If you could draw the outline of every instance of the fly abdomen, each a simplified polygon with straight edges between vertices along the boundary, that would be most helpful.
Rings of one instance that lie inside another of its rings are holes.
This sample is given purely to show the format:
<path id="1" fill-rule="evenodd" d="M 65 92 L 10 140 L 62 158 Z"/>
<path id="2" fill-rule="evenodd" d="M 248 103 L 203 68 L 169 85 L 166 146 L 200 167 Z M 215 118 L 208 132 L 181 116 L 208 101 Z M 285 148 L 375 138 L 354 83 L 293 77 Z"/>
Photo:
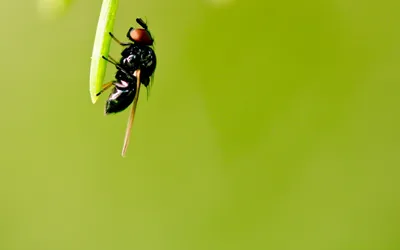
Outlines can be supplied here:
<path id="1" fill-rule="evenodd" d="M 122 90 L 117 87 L 115 87 L 109 97 L 106 103 L 105 110 L 105 114 L 107 115 L 113 113 L 117 113 L 122 111 L 126 109 L 133 101 L 136 93 L 135 89 L 126 90 Z"/>

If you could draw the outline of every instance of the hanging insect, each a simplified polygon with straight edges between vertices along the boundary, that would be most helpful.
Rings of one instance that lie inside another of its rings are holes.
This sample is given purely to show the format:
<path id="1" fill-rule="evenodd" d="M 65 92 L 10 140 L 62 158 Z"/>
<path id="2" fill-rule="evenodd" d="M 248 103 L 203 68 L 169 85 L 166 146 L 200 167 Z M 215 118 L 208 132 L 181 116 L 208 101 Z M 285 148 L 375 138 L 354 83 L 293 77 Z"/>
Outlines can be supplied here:
<path id="1" fill-rule="evenodd" d="M 126 47 L 122 52 L 120 61 L 118 62 L 110 56 L 107 58 L 103 56 L 104 59 L 116 66 L 117 70 L 114 80 L 103 85 L 101 91 L 96 95 L 98 96 L 110 87 L 114 86 L 112 92 L 109 96 L 105 106 L 105 114 L 117 113 L 124 110 L 133 103 L 126 130 L 122 152 L 122 156 L 125 156 L 126 154 L 134 119 L 137 103 L 139 98 L 140 84 L 143 84 L 147 89 L 147 93 L 149 93 L 151 80 L 156 67 L 156 56 L 152 47 L 154 43 L 154 40 L 146 24 L 141 18 L 137 18 L 136 21 L 142 28 L 138 28 L 136 29 L 132 27 L 128 30 L 127 37 L 131 42 L 125 43 L 119 41 L 111 32 L 109 33 L 113 40 L 122 46 Z"/>

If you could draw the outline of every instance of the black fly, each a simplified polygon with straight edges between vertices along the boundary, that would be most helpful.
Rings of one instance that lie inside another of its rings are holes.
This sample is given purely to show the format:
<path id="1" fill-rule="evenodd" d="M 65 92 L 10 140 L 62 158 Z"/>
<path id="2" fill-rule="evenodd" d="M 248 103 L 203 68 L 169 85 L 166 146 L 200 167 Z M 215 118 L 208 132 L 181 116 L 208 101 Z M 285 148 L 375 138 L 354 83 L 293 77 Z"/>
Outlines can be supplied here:
<path id="1" fill-rule="evenodd" d="M 122 56 L 119 62 L 118 62 L 110 56 L 107 58 L 103 56 L 104 59 L 116 66 L 117 70 L 114 80 L 103 85 L 102 90 L 96 95 L 98 96 L 110 87 L 114 86 L 112 92 L 109 96 L 105 108 L 105 114 L 117 113 L 126 109 L 129 105 L 133 103 L 132 110 L 129 118 L 124 141 L 122 156 L 125 156 L 128 145 L 138 99 L 139 98 L 140 84 L 143 84 L 147 89 L 149 87 L 151 79 L 156 67 L 156 56 L 152 47 L 154 40 L 145 22 L 141 19 L 137 17 L 136 22 L 143 28 L 130 28 L 127 34 L 127 38 L 131 41 L 127 43 L 120 42 L 112 33 L 109 33 L 112 38 L 122 46 L 126 47 L 121 54 Z"/>

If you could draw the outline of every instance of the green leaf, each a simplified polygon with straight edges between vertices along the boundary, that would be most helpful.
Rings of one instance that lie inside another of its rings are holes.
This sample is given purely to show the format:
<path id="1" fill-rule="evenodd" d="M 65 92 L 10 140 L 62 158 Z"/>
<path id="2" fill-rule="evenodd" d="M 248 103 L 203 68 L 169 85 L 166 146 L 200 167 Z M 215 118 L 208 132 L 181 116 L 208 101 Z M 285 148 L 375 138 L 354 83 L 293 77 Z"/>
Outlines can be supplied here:
<path id="1" fill-rule="evenodd" d="M 111 39 L 109 32 L 112 32 L 116 13 L 118 5 L 118 0 L 103 0 L 99 19 L 97 27 L 93 50 L 92 52 L 90 72 L 90 87 L 89 87 L 92 103 L 96 102 L 98 98 L 95 94 L 99 93 L 102 87 L 107 65 L 107 62 L 102 58 L 103 54 L 106 58 L 108 56 L 110 47 Z"/>

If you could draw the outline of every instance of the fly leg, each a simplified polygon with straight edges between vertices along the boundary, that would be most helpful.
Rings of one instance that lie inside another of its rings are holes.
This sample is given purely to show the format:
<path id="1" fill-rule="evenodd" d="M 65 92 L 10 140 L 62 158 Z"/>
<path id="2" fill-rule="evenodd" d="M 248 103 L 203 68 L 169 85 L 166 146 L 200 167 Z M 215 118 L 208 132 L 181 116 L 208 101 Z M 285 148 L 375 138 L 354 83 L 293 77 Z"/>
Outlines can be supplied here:
<path id="1" fill-rule="evenodd" d="M 104 56 L 102 56 L 103 59 L 107 61 L 116 66 L 117 69 L 122 71 L 124 73 L 130 78 L 133 80 L 137 80 L 131 76 L 132 75 L 128 73 L 125 69 L 121 67 L 119 63 L 113 58 L 110 56 L 108 56 L 108 58 Z"/>
<path id="2" fill-rule="evenodd" d="M 122 46 L 128 46 L 132 44 L 129 43 L 124 43 L 120 41 L 110 32 L 109 33 L 109 34 L 113 40 Z"/>
<path id="3" fill-rule="evenodd" d="M 141 73 L 140 69 L 139 69 L 135 71 L 135 75 L 137 79 L 136 84 L 136 91 L 132 107 L 130 115 L 128 119 L 128 122 L 124 139 L 123 149 L 122 152 L 122 156 L 125 157 L 127 149 L 129 144 L 131 133 L 132 128 L 136 111 L 137 103 L 139 98 L 140 88 L 140 78 L 141 80 L 140 73 Z"/>
<path id="4" fill-rule="evenodd" d="M 100 92 L 95 95 L 98 96 L 108 89 L 114 84 L 117 82 L 114 81 L 110 81 L 112 82 L 105 83 L 102 87 L 101 91 Z"/>
<path id="5" fill-rule="evenodd" d="M 118 67 L 119 65 L 119 64 L 115 59 L 110 56 L 108 56 L 108 58 L 104 56 L 102 56 L 103 59 Z"/>

